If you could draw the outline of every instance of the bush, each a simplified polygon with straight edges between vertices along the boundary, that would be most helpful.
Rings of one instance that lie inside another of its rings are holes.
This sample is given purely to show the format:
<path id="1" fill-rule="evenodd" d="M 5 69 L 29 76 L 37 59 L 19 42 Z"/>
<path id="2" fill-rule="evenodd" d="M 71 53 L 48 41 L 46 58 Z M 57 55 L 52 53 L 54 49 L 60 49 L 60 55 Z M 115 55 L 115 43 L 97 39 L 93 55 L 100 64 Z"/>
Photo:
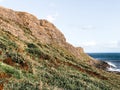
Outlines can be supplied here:
<path id="1" fill-rule="evenodd" d="M 6 50 L 6 46 L 1 42 L 0 43 L 0 47 L 1 49 Z"/>
<path id="2" fill-rule="evenodd" d="M 20 54 L 16 53 L 6 52 L 6 56 L 11 58 L 13 62 L 20 64 L 23 64 L 24 63 L 24 59 Z"/>
<path id="3" fill-rule="evenodd" d="M 26 48 L 27 52 L 35 56 L 39 57 L 43 55 L 43 53 L 37 48 L 27 48 L 27 50 Z"/>
<path id="4" fill-rule="evenodd" d="M 36 45 L 32 43 L 29 43 L 27 44 L 28 48 L 37 48 L 37 46 Z"/>

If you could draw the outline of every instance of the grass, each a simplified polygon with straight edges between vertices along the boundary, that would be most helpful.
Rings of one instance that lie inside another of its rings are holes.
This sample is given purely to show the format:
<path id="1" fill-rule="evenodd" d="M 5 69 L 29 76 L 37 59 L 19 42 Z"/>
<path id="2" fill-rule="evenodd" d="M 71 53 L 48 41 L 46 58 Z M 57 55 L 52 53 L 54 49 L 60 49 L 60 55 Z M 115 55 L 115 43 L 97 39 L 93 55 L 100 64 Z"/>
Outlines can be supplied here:
<path id="1" fill-rule="evenodd" d="M 63 66 L 60 66 L 56 68 L 53 66 L 52 68 L 49 64 L 51 63 L 48 61 L 50 61 L 50 57 L 48 57 L 49 60 L 45 61 L 43 61 L 43 62 L 45 66 L 43 67 L 45 71 L 43 74 L 39 73 L 38 75 L 40 76 L 42 82 L 43 80 L 44 84 L 45 82 L 50 86 L 56 86 L 60 88 L 62 87 L 63 88 L 67 90 L 73 90 L 73 89 L 77 90 L 81 89 L 80 90 L 84 89 L 89 90 L 111 90 L 114 88 L 110 86 L 109 82 L 108 82 L 104 80 L 100 80 L 99 78 L 91 76 L 92 75 L 88 75 L 90 74 L 85 72 L 80 72 L 75 69 L 75 67 L 73 70 L 73 67 L 65 66 L 64 65 L 65 64 L 60 64 Z M 64 52 L 67 52 L 63 50 L 64 54 L 64 55 L 59 53 L 61 52 L 61 51 L 55 47 L 53 49 L 53 47 L 49 45 L 45 46 L 43 44 L 43 47 L 41 44 L 41 47 L 38 47 L 36 48 L 40 51 L 39 49 L 42 47 L 44 49 L 41 52 L 45 53 L 40 55 L 44 55 L 46 53 L 51 56 L 53 61 L 55 62 L 56 57 L 59 62 L 64 62 L 62 61 L 68 62 L 72 64 L 74 64 L 81 67 L 86 70 L 88 70 L 92 72 L 98 72 L 97 70 L 91 67 L 83 62 L 82 62 L 78 64 L 76 59 L 76 58 L 73 57 L 75 56 L 72 56 L 67 53 Z M 42 69 L 40 68 L 39 69 L 42 73 Z M 76 71 L 74 72 L 68 72 L 70 71 Z M 57 53 L 52 53 L 54 52 L 59 52 Z M 45 58 L 45 57 L 43 59 L 47 60 Z M 103 73 L 99 74 L 102 75 L 102 74 Z M 34 50 L 36 47 L 35 45 L 35 47 Z M 51 70 L 52 69 L 54 70 Z"/>
<path id="2" fill-rule="evenodd" d="M 52 90 L 56 89 L 69 90 L 119 90 L 120 86 L 120 76 L 115 74 L 109 73 L 98 69 L 87 64 L 82 60 L 78 59 L 65 49 L 59 46 L 51 44 L 41 44 L 40 42 L 36 41 L 27 42 L 16 39 L 11 36 L 11 34 L 6 32 L 0 31 L 0 51 L 2 51 L 2 54 L 0 54 L 0 60 L 1 58 L 0 65 L 0 71 L 11 75 L 10 79 L 9 77 L 7 83 L 4 83 L 4 89 L 7 90 L 38 90 L 41 88 L 44 90 Z M 18 68 L 15 65 L 22 65 L 20 64 L 22 63 L 27 63 L 29 69 L 27 70 L 22 69 L 24 68 Z M 8 58 L 8 55 L 15 64 L 13 66 L 8 64 L 4 63 L 4 60 Z M 19 46 L 18 46 L 17 42 L 21 42 L 21 45 L 24 45 L 23 49 L 22 47 L 23 52 L 18 52 L 18 50 Z M 99 76 L 100 76 L 104 77 L 109 79 L 105 80 L 101 78 L 99 78 Z M 83 58 L 88 56 L 84 56 L 84 54 L 83 53 Z M 98 74 L 98 77 L 94 75 Z M 93 75 L 89 73 L 94 73 Z"/>
<path id="3" fill-rule="evenodd" d="M 18 79 L 22 78 L 21 77 L 20 72 L 21 74 L 21 71 L 16 69 L 13 67 L 0 62 L 0 68 L 1 66 L 0 70 L 8 74 L 10 74 L 14 77 Z"/>

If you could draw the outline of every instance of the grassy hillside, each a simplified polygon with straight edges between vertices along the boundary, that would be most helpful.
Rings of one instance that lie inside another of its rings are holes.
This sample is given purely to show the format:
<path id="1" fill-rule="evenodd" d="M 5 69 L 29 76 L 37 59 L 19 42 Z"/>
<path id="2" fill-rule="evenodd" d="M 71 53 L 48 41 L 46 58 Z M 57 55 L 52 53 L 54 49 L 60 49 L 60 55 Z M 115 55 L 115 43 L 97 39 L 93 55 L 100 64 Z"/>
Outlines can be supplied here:
<path id="1" fill-rule="evenodd" d="M 79 48 L 79 49 L 74 47 L 66 42 L 64 37 L 56 28 L 53 24 L 49 24 L 48 22 L 43 20 L 39 22 L 35 17 L 25 13 L 20 13 L 12 11 L 8 9 L 5 9 L 0 7 L 0 90 L 119 90 L 120 88 L 120 75 L 118 75 L 114 73 L 110 73 L 100 69 L 98 69 L 91 64 L 87 63 L 90 62 L 94 63 L 93 62 L 90 57 L 86 54 Z"/>
<path id="2" fill-rule="evenodd" d="M 6 90 L 40 90 L 38 89 L 47 90 L 97 90 L 119 90 L 120 86 L 120 76 L 118 75 L 99 70 L 94 67 L 88 65 L 83 62 L 79 62 L 82 61 L 76 58 L 69 52 L 65 49 L 56 45 L 45 44 L 45 45 L 38 42 L 32 41 L 34 42 L 25 42 L 13 36 L 9 33 L 2 30 L 0 30 L 0 81 L 0 86 Z"/>

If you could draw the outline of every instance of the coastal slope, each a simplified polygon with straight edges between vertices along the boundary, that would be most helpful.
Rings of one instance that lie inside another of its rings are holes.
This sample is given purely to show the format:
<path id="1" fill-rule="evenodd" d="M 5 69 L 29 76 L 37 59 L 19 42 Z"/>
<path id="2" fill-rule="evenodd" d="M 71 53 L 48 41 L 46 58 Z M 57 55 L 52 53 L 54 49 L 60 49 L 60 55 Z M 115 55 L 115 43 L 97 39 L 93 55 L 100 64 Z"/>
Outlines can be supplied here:
<path id="1" fill-rule="evenodd" d="M 5 8 L 1 7 L 0 8 L 0 90 L 47 90 L 85 90 L 119 90 L 120 86 L 120 75 L 118 75 L 114 73 L 110 73 L 103 70 L 102 71 L 104 64 L 106 68 L 106 64 L 104 62 L 101 66 L 101 62 L 96 60 L 92 58 L 88 55 L 84 53 L 83 49 L 80 47 L 75 47 L 67 42 L 64 36 L 57 27 L 48 21 L 43 19 L 39 20 L 34 15 L 24 12 L 20 12 Z"/>

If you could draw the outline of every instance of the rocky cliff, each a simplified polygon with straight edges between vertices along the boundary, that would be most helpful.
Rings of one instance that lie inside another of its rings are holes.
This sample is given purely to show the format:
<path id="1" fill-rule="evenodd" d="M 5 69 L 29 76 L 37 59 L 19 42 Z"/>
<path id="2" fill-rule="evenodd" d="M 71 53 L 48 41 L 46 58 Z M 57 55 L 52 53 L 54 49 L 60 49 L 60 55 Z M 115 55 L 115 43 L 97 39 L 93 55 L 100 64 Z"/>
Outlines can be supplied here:
<path id="1" fill-rule="evenodd" d="M 96 89 L 94 90 L 103 90 L 103 88 L 106 90 L 118 90 L 120 87 L 119 81 L 116 81 L 116 79 L 120 79 L 120 76 L 96 68 L 96 67 L 100 68 L 102 67 L 101 63 L 84 53 L 83 49 L 80 47 L 75 47 L 68 43 L 65 38 L 63 34 L 54 25 L 46 20 L 42 19 L 40 20 L 38 19 L 34 16 L 28 13 L 24 12 L 20 12 L 0 7 L 0 90 L 42 90 L 46 89 L 51 90 L 81 90 L 85 89 L 90 90 Z M 102 64 L 106 65 L 105 63 Z"/>
<path id="2" fill-rule="evenodd" d="M 84 58 L 82 57 L 83 53 L 85 56 L 83 49 L 84 48 L 79 47 L 75 47 L 70 44 L 66 42 L 66 40 L 64 36 L 60 31 L 59 29 L 58 29 L 51 23 L 46 20 L 39 20 L 34 16 L 28 13 L 24 12 L 20 12 L 14 11 L 10 9 L 8 9 L 1 7 L 0 12 L 0 16 L 1 20 L 0 18 L 1 27 L 0 27 L 1 29 L 10 33 L 22 40 L 24 41 L 28 41 L 28 42 L 32 39 L 33 41 L 37 41 L 42 43 L 43 44 L 55 44 L 60 46 L 66 49 L 71 53 L 78 58 L 83 58 L 83 59 L 82 60 L 86 59 L 89 60 L 93 60 L 88 56 L 86 55 L 87 58 Z"/>

